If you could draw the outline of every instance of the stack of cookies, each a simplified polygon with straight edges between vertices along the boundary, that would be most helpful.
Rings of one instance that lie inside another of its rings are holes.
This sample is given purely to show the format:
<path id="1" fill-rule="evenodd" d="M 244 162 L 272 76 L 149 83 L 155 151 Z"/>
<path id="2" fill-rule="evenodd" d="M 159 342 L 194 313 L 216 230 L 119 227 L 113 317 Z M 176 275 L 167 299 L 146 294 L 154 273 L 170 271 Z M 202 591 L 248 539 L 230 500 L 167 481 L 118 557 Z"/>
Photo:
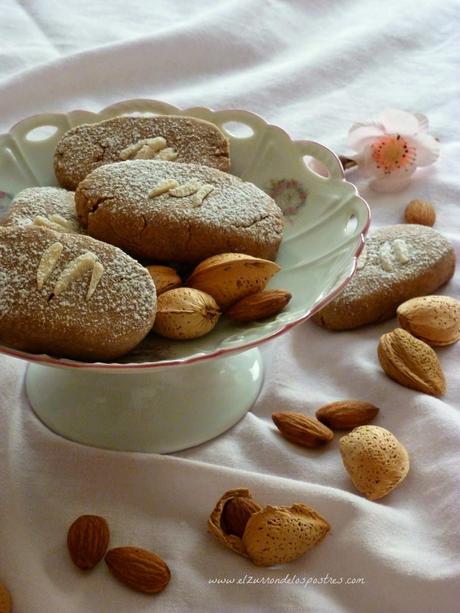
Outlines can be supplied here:
<path id="1" fill-rule="evenodd" d="M 238 252 L 269 260 L 275 259 L 283 234 L 283 214 L 274 201 L 254 185 L 230 174 L 229 142 L 216 126 L 205 121 L 181 116 L 133 117 L 126 116 L 73 128 L 64 134 L 57 146 L 54 161 L 55 173 L 60 187 L 38 187 L 25 189 L 14 198 L 8 217 L 0 228 L 0 342 L 21 350 L 91 361 L 116 359 L 134 348 L 152 329 L 156 312 L 156 294 L 154 282 L 145 265 L 172 261 L 192 265 L 216 254 Z"/>

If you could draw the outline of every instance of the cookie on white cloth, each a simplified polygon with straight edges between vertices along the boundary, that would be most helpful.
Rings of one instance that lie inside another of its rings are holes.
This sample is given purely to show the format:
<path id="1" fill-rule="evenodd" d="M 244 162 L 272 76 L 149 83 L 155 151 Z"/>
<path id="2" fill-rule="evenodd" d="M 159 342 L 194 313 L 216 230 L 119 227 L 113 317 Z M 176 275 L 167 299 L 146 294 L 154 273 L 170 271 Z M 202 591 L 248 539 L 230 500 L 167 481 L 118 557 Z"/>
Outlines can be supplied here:
<path id="1" fill-rule="evenodd" d="M 343 292 L 313 317 L 315 323 L 331 330 L 344 330 L 356 328 L 371 323 L 384 321 L 394 316 L 397 308 L 401 303 L 411 298 L 432 293 L 447 282 L 454 274 L 456 261 L 454 249 L 450 241 L 429 226 L 401 224 L 378 229 L 367 239 L 365 248 L 358 261 L 357 271 Z"/>

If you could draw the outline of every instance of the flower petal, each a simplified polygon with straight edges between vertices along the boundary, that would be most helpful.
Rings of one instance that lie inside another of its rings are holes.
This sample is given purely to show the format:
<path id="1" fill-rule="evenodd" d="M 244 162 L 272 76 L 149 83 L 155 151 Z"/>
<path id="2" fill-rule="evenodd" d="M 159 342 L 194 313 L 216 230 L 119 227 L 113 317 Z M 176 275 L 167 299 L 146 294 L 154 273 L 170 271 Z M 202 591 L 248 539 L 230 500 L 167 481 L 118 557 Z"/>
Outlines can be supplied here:
<path id="1" fill-rule="evenodd" d="M 414 115 L 417 119 L 419 123 L 419 131 L 423 132 L 427 132 L 429 125 L 429 121 L 426 115 L 425 115 L 421 113 L 414 113 Z"/>
<path id="2" fill-rule="evenodd" d="M 374 191 L 381 192 L 390 192 L 399 191 L 407 187 L 410 182 L 411 175 L 396 178 L 391 175 L 389 176 L 377 178 L 371 181 L 369 185 Z"/>
<path id="3" fill-rule="evenodd" d="M 366 123 L 357 123 L 353 124 L 349 131 L 347 142 L 348 146 L 356 151 L 360 151 L 371 140 L 384 134 L 384 128 L 382 124 L 370 121 Z"/>
<path id="4" fill-rule="evenodd" d="M 416 166 L 427 166 L 436 162 L 440 154 L 440 143 L 435 138 L 428 134 L 424 133 L 419 133 L 407 140 L 416 147 Z"/>
<path id="5" fill-rule="evenodd" d="M 412 135 L 416 134 L 419 130 L 419 123 L 417 118 L 411 113 L 402 110 L 389 108 L 391 109 L 386 109 L 379 115 L 379 119 L 383 125 L 386 132 L 391 134 Z"/>

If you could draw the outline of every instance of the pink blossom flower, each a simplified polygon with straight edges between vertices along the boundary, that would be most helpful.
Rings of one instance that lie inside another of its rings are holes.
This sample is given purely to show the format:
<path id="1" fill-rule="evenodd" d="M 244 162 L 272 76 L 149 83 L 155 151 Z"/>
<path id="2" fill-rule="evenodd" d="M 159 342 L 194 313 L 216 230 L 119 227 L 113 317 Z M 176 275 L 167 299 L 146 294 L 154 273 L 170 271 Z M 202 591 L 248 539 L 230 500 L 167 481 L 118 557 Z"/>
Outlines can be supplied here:
<path id="1" fill-rule="evenodd" d="M 372 178 L 370 186 L 377 191 L 387 192 L 400 190 L 407 186 L 417 167 L 432 165 L 439 158 L 440 146 L 438 141 L 427 133 L 428 119 L 422 114 L 413 114 L 405 111 L 394 109 L 386 109 L 378 116 L 377 120 L 354 124 L 349 131 L 348 138 L 348 145 L 358 154 L 352 157 L 365 175 Z"/>

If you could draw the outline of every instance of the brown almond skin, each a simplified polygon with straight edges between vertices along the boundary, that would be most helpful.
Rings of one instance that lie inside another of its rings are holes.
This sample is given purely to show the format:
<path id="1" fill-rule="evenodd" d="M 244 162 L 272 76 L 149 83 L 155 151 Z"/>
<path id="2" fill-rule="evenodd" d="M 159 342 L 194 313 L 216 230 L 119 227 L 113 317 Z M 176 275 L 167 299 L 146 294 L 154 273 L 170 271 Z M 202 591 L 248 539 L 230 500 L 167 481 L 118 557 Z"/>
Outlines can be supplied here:
<path id="1" fill-rule="evenodd" d="M 11 613 L 12 609 L 12 600 L 11 595 L 9 591 L 4 584 L 0 583 L 0 613 Z"/>
<path id="2" fill-rule="evenodd" d="M 223 509 L 221 520 L 222 527 L 225 533 L 242 537 L 247 523 L 252 514 L 263 509 L 259 504 L 249 497 L 236 497 L 227 501 Z"/>
<path id="3" fill-rule="evenodd" d="M 107 552 L 105 559 L 107 565 L 110 571 L 120 582 L 137 591 L 148 594 L 158 593 L 165 589 L 169 582 L 171 575 L 170 570 L 166 563 L 156 554 L 152 552 L 141 548 L 127 546 L 112 549 Z"/>
<path id="4" fill-rule="evenodd" d="M 316 419 L 296 412 L 279 412 L 272 415 L 273 421 L 284 437 L 288 439 L 292 443 L 310 448 L 316 448 L 325 445 L 333 439 L 334 434 L 329 428 Z"/>
<path id="5" fill-rule="evenodd" d="M 71 559 L 76 566 L 83 570 L 89 570 L 95 567 L 104 556 L 108 546 L 110 535 L 109 528 L 106 520 L 102 517 L 94 515 L 82 515 L 75 520 L 68 530 L 67 539 L 67 545 Z"/>
<path id="6" fill-rule="evenodd" d="M 344 400 L 326 404 L 316 411 L 316 418 L 331 429 L 342 430 L 352 429 L 359 426 L 367 424 L 375 418 L 380 409 L 368 402 L 357 400 Z"/>
<path id="7" fill-rule="evenodd" d="M 226 311 L 226 316 L 230 319 L 235 321 L 246 322 L 262 320 L 275 315 L 282 311 L 289 302 L 292 296 L 290 293 L 284 290 L 265 290 L 248 296 L 237 302 Z"/>

